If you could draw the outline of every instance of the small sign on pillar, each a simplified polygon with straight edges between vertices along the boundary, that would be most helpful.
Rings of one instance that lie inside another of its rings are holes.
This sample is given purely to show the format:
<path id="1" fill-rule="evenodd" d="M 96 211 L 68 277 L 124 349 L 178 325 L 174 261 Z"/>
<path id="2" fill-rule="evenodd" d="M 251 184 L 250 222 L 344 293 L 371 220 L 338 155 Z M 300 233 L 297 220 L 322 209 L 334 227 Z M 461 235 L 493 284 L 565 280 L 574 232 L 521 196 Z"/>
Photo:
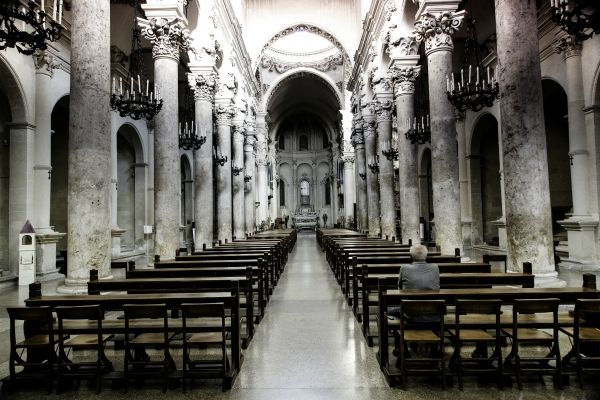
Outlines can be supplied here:
<path id="1" fill-rule="evenodd" d="M 36 236 L 35 231 L 28 219 L 19 234 L 19 268 L 18 285 L 23 286 L 28 285 L 35 282 L 36 266 Z"/>

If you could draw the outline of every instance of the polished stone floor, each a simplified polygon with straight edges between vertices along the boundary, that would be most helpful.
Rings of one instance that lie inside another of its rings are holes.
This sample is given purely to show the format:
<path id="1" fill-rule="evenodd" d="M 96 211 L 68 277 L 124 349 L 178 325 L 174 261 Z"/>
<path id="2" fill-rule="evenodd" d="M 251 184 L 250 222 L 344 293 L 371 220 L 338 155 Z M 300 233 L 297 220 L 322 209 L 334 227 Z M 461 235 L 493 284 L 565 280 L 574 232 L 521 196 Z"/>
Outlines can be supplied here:
<path id="1" fill-rule="evenodd" d="M 562 391 L 554 389 L 547 379 L 544 385 L 535 379 L 527 381 L 522 392 L 515 388 L 507 388 L 501 391 L 494 386 L 467 379 L 463 393 L 454 387 L 443 392 L 437 382 L 417 378 L 409 383 L 409 390 L 389 388 L 377 364 L 375 356 L 376 348 L 368 348 L 350 309 L 345 303 L 342 295 L 316 242 L 314 234 L 301 233 L 284 273 L 267 309 L 267 314 L 259 326 L 245 357 L 241 372 L 231 392 L 222 393 L 216 385 L 207 387 L 200 384 L 184 395 L 179 387 L 162 395 L 159 386 L 142 387 L 125 393 L 121 390 L 112 390 L 106 384 L 101 394 L 97 395 L 83 383 L 79 389 L 47 397 L 66 399 L 233 399 L 287 400 L 338 399 L 434 399 L 438 400 L 475 399 L 599 399 L 600 395 L 594 388 L 582 391 L 572 386 Z M 7 376 L 6 319 L 3 319 L 0 337 L 0 377 Z M 11 293 L 4 293 L 0 298 L 3 307 L 21 303 L 27 292 L 15 290 Z M 46 397 L 43 391 L 31 390 L 3 396 L 12 399 L 37 399 Z M 46 283 L 43 290 L 51 293 L 58 283 Z"/>

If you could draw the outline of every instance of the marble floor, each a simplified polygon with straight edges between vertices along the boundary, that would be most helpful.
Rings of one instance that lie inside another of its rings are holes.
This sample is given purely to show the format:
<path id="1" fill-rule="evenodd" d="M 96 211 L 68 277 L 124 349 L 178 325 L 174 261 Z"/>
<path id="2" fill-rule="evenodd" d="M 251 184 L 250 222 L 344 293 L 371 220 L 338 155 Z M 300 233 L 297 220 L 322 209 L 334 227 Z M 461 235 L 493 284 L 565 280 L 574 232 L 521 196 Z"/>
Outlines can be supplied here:
<path id="1" fill-rule="evenodd" d="M 290 256 L 288 264 L 268 307 L 267 314 L 258 327 L 254 338 L 245 354 L 244 364 L 232 390 L 223 394 L 217 385 L 209 386 L 199 384 L 185 395 L 179 387 L 162 394 L 159 386 L 142 387 L 125 393 L 121 390 L 112 390 L 106 384 L 101 394 L 97 395 L 84 384 L 77 390 L 65 392 L 59 396 L 51 395 L 47 398 L 76 399 L 225 399 L 295 400 L 330 399 L 434 399 L 438 400 L 475 399 L 600 399 L 600 386 L 582 391 L 573 386 L 561 391 L 554 389 L 548 379 L 544 385 L 535 379 L 526 382 L 524 391 L 508 387 L 501 391 L 495 386 L 467 379 L 463 393 L 455 387 L 442 392 L 437 382 L 416 378 L 410 382 L 408 391 L 389 387 L 378 367 L 375 356 L 376 348 L 369 348 L 363 339 L 360 329 L 344 299 L 315 240 L 314 233 L 299 233 L 296 247 Z M 7 375 L 7 339 L 5 311 L 0 309 L 2 318 L 0 322 L 0 378 Z M 21 303 L 26 295 L 26 289 L 0 294 L 1 308 Z M 31 389 L 25 392 L 0 395 L 4 399 L 37 399 L 46 397 L 44 392 Z M 44 284 L 44 291 L 50 293 L 56 288 L 57 282 Z"/>

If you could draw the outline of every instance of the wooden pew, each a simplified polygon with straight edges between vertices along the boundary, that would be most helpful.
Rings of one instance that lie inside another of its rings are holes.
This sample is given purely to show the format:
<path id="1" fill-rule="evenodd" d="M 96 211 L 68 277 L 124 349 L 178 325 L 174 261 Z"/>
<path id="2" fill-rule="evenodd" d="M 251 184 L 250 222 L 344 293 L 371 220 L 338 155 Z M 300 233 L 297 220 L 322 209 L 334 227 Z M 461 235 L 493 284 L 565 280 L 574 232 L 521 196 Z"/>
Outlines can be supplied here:
<path id="1" fill-rule="evenodd" d="M 440 273 L 440 287 L 443 289 L 468 289 L 489 288 L 503 285 L 518 286 L 524 288 L 533 288 L 534 284 L 534 274 L 528 273 Z M 377 336 L 376 334 L 370 335 L 370 307 L 374 307 L 378 306 L 378 290 L 384 288 L 394 289 L 398 287 L 399 274 L 380 274 L 368 275 L 367 271 L 363 270 L 361 291 L 362 295 L 362 331 L 369 347 L 373 347 L 373 338 Z"/>
<path id="2" fill-rule="evenodd" d="M 362 304 L 359 298 L 359 294 L 361 290 L 362 282 L 362 275 L 366 268 L 367 275 L 382 274 L 395 275 L 397 279 L 399 278 L 400 264 L 364 264 L 358 267 L 356 260 L 353 261 L 352 285 L 353 299 L 352 304 L 353 312 L 359 322 L 362 322 L 362 316 L 358 308 L 359 304 Z M 483 263 L 437 263 L 440 273 L 491 273 L 491 265 Z"/>
<path id="3" fill-rule="evenodd" d="M 151 278 L 138 278 L 103 280 L 97 280 L 97 271 L 94 275 L 90 270 L 90 280 L 88 283 L 88 295 L 98 295 L 102 292 L 123 291 L 131 294 L 160 293 L 184 293 L 222 291 L 229 289 L 233 282 L 237 282 L 240 290 L 240 309 L 245 309 L 246 323 L 246 335 L 242 334 L 242 345 L 245 349 L 254 334 L 254 307 L 253 284 L 252 269 L 247 267 L 245 276 L 239 277 L 235 276 L 225 278 L 219 277 Z M 241 298 L 242 294 L 245 297 L 243 302 Z"/>
<path id="4" fill-rule="evenodd" d="M 245 277 L 249 268 L 252 273 L 253 281 L 257 282 L 256 293 L 256 298 L 258 306 L 258 314 L 255 319 L 257 323 L 264 317 L 267 300 L 267 294 L 265 290 L 265 285 L 266 281 L 262 268 L 256 267 L 218 267 L 214 268 L 209 267 L 205 268 L 174 268 L 152 269 L 134 269 L 127 271 L 126 279 L 147 279 L 170 278 L 191 278 L 214 277 Z"/>
<path id="5" fill-rule="evenodd" d="M 241 352 L 240 325 L 239 294 L 238 281 L 233 281 L 230 290 L 225 292 L 187 293 L 162 293 L 128 294 L 80 295 L 61 295 L 41 296 L 41 284 L 35 283 L 30 285 L 30 297 L 24 301 L 27 307 L 47 306 L 52 308 L 60 306 L 100 305 L 103 310 L 107 311 L 122 310 L 124 304 L 165 304 L 171 309 L 179 309 L 182 303 L 223 303 L 226 308 L 231 311 L 231 345 L 232 369 L 227 381 L 229 389 L 240 370 L 243 359 Z M 103 324 L 103 331 L 112 334 L 124 334 L 124 320 L 106 320 Z M 141 324 L 135 328 L 141 332 L 159 332 L 162 328 L 162 324 L 151 323 Z M 86 334 L 95 333 L 97 329 L 89 324 L 84 324 L 79 333 Z M 26 337 L 31 337 L 39 332 L 39 326 L 37 330 L 31 327 L 24 326 Z M 180 319 L 173 319 L 172 322 L 175 329 Z"/>
<path id="6" fill-rule="evenodd" d="M 578 299 L 600 299 L 600 291 L 595 290 L 595 276 L 587 273 L 588 277 L 584 279 L 584 284 L 594 287 L 536 288 L 529 288 L 525 291 L 521 288 L 499 288 L 454 289 L 426 290 L 387 290 L 384 286 L 378 291 L 379 301 L 378 313 L 379 349 L 377 356 L 380 368 L 384 373 L 386 379 L 391 386 L 395 384 L 400 375 L 399 370 L 389 363 L 389 337 L 390 323 L 387 316 L 389 309 L 399 307 L 401 301 L 405 299 L 436 300 L 443 300 L 449 305 L 455 304 L 456 299 L 499 299 L 506 305 L 512 304 L 514 300 L 525 297 L 530 299 L 549 298 L 559 298 L 562 304 L 572 304 Z M 468 327 L 483 329 L 490 327 L 490 322 L 475 322 Z M 505 326 L 509 327 L 513 320 L 504 319 Z M 536 323 L 541 322 L 536 319 Z"/>

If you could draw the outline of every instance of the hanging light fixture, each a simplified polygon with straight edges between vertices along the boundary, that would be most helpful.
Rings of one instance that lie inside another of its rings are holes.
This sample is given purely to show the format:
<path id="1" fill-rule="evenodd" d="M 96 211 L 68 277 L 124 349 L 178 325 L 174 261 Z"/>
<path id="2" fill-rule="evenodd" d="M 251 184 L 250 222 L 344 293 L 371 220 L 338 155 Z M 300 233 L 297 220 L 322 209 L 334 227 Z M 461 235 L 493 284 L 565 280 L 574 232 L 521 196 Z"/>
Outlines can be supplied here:
<path id="1" fill-rule="evenodd" d="M 379 156 L 377 155 L 369 157 L 368 169 L 369 168 L 370 169 L 372 173 L 379 173 Z"/>
<path id="2" fill-rule="evenodd" d="M 239 175 L 243 170 L 243 168 L 242 167 L 238 167 L 234 162 L 232 166 L 232 174 L 235 176 L 239 176 Z"/>
<path id="3" fill-rule="evenodd" d="M 366 178 L 366 174 L 365 171 L 359 171 L 359 173 L 358 174 L 362 181 L 363 179 L 363 182 Z"/>
<path id="4" fill-rule="evenodd" d="M 460 73 L 454 74 L 447 76 L 447 96 L 449 101 L 457 108 L 459 112 L 464 112 L 470 110 L 475 112 L 479 111 L 484 107 L 491 107 L 499 94 L 499 85 L 495 76 L 496 75 L 491 73 L 490 67 L 484 68 L 480 55 L 479 44 L 476 31 L 476 22 L 473 16 L 471 2 L 469 2 L 469 15 L 466 23 L 467 35 L 465 39 L 465 47 L 463 64 Z"/>
<path id="5" fill-rule="evenodd" d="M 223 155 L 218 146 L 214 146 L 213 149 L 213 159 L 216 164 L 222 167 L 228 161 L 228 157 Z"/>
<path id="6" fill-rule="evenodd" d="M 16 48 L 19 53 L 26 55 L 31 55 L 37 50 L 47 50 L 47 41 L 52 42 L 57 41 L 60 37 L 62 29 L 61 23 L 62 17 L 63 2 L 54 2 L 53 16 L 53 20 L 46 21 L 47 15 L 44 10 L 44 1 L 41 2 L 42 6 L 40 10 L 37 10 L 38 6 L 37 2 L 29 0 L 25 5 L 19 0 L 2 0 L 0 3 L 0 50 L 4 50 L 7 48 Z"/>
<path id="7" fill-rule="evenodd" d="M 113 76 L 112 88 L 111 105 L 112 109 L 118 111 L 121 117 L 130 117 L 135 120 L 145 119 L 152 120 L 157 113 L 162 109 L 163 102 L 159 90 L 152 83 L 152 88 L 149 80 L 145 79 L 145 85 L 143 85 L 141 77 L 144 73 L 143 50 L 141 47 L 141 31 L 137 27 L 137 20 L 139 4 L 139 0 L 133 0 L 134 16 L 134 25 L 132 39 L 132 44 L 129 62 L 129 78 L 124 85 L 131 84 L 124 92 L 122 79 L 120 76 L 118 84 Z"/>
<path id="8" fill-rule="evenodd" d="M 179 148 L 186 150 L 199 150 L 206 141 L 206 136 L 198 136 L 198 128 L 195 122 L 195 107 L 193 94 L 191 89 L 186 84 L 186 89 L 184 95 L 183 107 L 179 110 Z"/>
<path id="9" fill-rule="evenodd" d="M 574 36 L 577 40 L 581 41 L 589 39 L 595 34 L 600 34 L 600 13 L 597 12 L 600 6 L 597 0 L 550 0 L 551 5 L 550 10 L 552 20 L 562 28 L 567 33 Z"/>
<path id="10" fill-rule="evenodd" d="M 381 152 L 384 157 L 390 161 L 398 161 L 399 153 L 396 145 L 397 143 L 397 133 L 393 131 L 392 135 L 392 139 L 390 143 L 390 141 L 386 141 L 382 144 L 382 148 Z"/>
<path id="11" fill-rule="evenodd" d="M 250 175 L 245 175 L 244 177 L 244 181 L 246 182 L 250 182 L 252 178 L 252 176 Z"/>
<path id="12" fill-rule="evenodd" d="M 415 100 L 415 114 L 412 121 L 408 119 L 405 122 L 405 137 L 412 144 L 424 144 L 431 141 L 430 117 L 429 112 L 429 102 L 427 82 L 428 82 L 428 77 L 426 73 L 423 73 L 418 80 Z"/>

